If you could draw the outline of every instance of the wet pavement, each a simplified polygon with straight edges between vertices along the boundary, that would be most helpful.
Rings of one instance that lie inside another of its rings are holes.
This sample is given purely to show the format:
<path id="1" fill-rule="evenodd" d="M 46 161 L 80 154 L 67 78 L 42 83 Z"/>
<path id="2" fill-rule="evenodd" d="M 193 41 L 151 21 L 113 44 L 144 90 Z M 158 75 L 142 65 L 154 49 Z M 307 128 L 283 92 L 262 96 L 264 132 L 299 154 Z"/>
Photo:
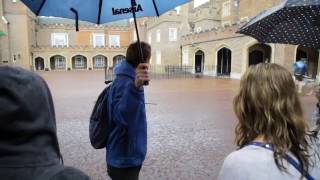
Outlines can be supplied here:
<path id="1" fill-rule="evenodd" d="M 140 180 L 211 180 L 216 178 L 226 155 L 236 148 L 233 143 L 236 119 L 232 109 L 232 100 L 240 82 L 236 80 L 207 78 L 198 79 L 194 78 L 182 79 L 172 79 L 152 80 L 145 90 L 147 106 L 148 126 L 148 154 L 140 176 Z M 104 86 L 104 76 L 102 71 L 80 71 L 76 72 L 44 72 L 40 73 L 47 81 L 52 92 L 56 110 L 58 134 L 62 153 L 64 157 L 65 164 L 82 170 L 91 176 L 93 180 L 107 179 L 105 164 L 105 150 L 95 150 L 90 146 L 88 131 L 89 117 L 95 100 Z M 310 96 L 306 96 L 301 98 L 308 118 L 312 111 L 316 100 Z"/>

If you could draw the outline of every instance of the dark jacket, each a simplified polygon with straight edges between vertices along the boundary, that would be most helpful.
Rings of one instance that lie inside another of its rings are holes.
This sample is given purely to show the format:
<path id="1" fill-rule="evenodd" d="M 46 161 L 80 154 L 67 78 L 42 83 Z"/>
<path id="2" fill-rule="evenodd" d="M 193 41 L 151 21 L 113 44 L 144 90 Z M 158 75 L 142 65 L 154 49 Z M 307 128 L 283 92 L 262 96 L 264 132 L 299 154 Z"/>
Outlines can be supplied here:
<path id="1" fill-rule="evenodd" d="M 80 171 L 73 168 L 63 166 L 56 131 L 56 124 L 55 113 L 51 94 L 45 81 L 39 76 L 34 73 L 19 68 L 4 66 L 0 66 L 0 180 L 48 180 L 86 180 L 90 178 Z"/>
<path id="2" fill-rule="evenodd" d="M 147 127 L 145 107 L 144 90 L 142 89 L 137 89 L 134 84 L 135 74 L 135 69 L 126 61 L 122 61 L 115 69 L 116 78 L 113 82 L 109 94 L 108 102 L 109 112 L 109 117 L 111 128 L 111 132 L 107 144 L 107 164 L 114 167 L 121 168 L 140 166 L 145 159 L 147 150 Z"/>

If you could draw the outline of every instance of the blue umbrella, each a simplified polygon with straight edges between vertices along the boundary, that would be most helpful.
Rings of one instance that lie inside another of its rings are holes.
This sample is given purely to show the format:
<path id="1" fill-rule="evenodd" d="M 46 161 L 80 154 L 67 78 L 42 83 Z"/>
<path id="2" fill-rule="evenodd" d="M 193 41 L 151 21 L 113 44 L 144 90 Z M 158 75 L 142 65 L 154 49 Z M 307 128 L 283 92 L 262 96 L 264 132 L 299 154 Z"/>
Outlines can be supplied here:
<path id="1" fill-rule="evenodd" d="M 76 30 L 78 31 L 78 20 L 99 24 L 107 23 L 120 20 L 134 18 L 134 20 L 137 36 L 137 40 L 140 46 L 139 51 L 140 61 L 142 61 L 143 57 L 137 25 L 136 18 L 137 17 L 159 16 L 164 13 L 178 6 L 186 3 L 191 0 L 21 0 L 27 6 L 38 16 L 45 16 L 58 17 L 72 19 L 76 19 Z"/>

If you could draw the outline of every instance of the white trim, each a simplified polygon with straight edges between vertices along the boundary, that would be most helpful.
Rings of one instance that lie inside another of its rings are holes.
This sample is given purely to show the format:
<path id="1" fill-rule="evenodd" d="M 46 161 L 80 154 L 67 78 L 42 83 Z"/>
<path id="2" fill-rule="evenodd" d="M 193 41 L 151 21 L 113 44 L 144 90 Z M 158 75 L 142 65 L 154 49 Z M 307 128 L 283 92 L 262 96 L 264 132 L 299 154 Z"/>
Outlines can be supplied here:
<path id="1" fill-rule="evenodd" d="M 156 50 L 156 63 L 157 65 L 161 65 L 162 57 L 161 50 Z"/>
<path id="2" fill-rule="evenodd" d="M 177 40 L 178 33 L 177 28 L 169 28 L 169 36 L 168 37 L 170 42 L 176 42 Z"/>
<path id="3" fill-rule="evenodd" d="M 157 42 L 161 42 L 161 31 L 159 28 L 156 32 L 156 40 Z"/>
<path id="4" fill-rule="evenodd" d="M 121 39 L 120 35 L 109 35 L 109 46 L 110 48 L 115 47 L 116 47 L 120 48 L 121 46 Z M 113 44 L 112 38 L 116 38 L 116 42 L 117 40 L 116 44 Z"/>
<path id="5" fill-rule="evenodd" d="M 230 0 L 227 1 L 223 3 L 222 4 L 222 14 L 221 12 L 222 17 L 229 17 L 231 14 L 231 4 Z"/>
<path id="6" fill-rule="evenodd" d="M 99 47 L 105 47 L 105 34 L 101 33 L 94 33 L 92 34 L 93 42 L 93 47 L 96 47 L 94 48 Z M 102 45 L 98 46 L 97 47 L 97 42 L 96 38 L 98 37 L 102 37 Z"/>
<path id="7" fill-rule="evenodd" d="M 54 47 L 58 47 L 62 46 L 62 47 L 66 46 L 69 47 L 69 43 L 68 34 L 66 33 L 51 33 L 51 45 Z M 62 36 L 64 38 L 63 42 L 64 40 L 63 44 L 56 44 L 55 38 L 58 37 L 59 35 L 61 39 Z"/>
<path id="8" fill-rule="evenodd" d="M 241 73 L 234 73 L 232 71 L 230 77 L 233 79 L 241 79 L 241 75 L 242 77 Z"/>

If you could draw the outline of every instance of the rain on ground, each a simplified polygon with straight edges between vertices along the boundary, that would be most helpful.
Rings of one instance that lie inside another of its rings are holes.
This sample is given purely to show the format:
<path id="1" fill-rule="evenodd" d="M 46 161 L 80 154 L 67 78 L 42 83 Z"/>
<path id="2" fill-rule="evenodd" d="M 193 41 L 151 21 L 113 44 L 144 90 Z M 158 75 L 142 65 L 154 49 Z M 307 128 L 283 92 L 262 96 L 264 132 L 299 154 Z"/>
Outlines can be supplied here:
<path id="1" fill-rule="evenodd" d="M 239 84 L 238 80 L 210 78 L 208 77 L 194 78 L 163 79 L 152 80 L 149 86 L 145 88 L 146 104 L 148 123 L 148 154 L 140 175 L 140 180 L 209 180 L 216 179 L 224 159 L 227 155 L 236 148 L 233 141 L 236 118 L 232 110 L 232 100 L 237 91 Z M 88 131 L 89 117 L 95 101 L 98 95 L 104 87 L 104 76 L 102 71 L 71 71 L 69 72 L 41 72 L 41 76 L 46 79 L 52 92 L 55 105 L 59 141 L 65 164 L 82 170 L 91 176 L 93 180 L 102 180 L 106 178 L 105 150 L 95 150 L 90 146 Z M 306 116 L 309 119 L 316 101 L 312 96 L 303 96 L 302 100 Z"/>

